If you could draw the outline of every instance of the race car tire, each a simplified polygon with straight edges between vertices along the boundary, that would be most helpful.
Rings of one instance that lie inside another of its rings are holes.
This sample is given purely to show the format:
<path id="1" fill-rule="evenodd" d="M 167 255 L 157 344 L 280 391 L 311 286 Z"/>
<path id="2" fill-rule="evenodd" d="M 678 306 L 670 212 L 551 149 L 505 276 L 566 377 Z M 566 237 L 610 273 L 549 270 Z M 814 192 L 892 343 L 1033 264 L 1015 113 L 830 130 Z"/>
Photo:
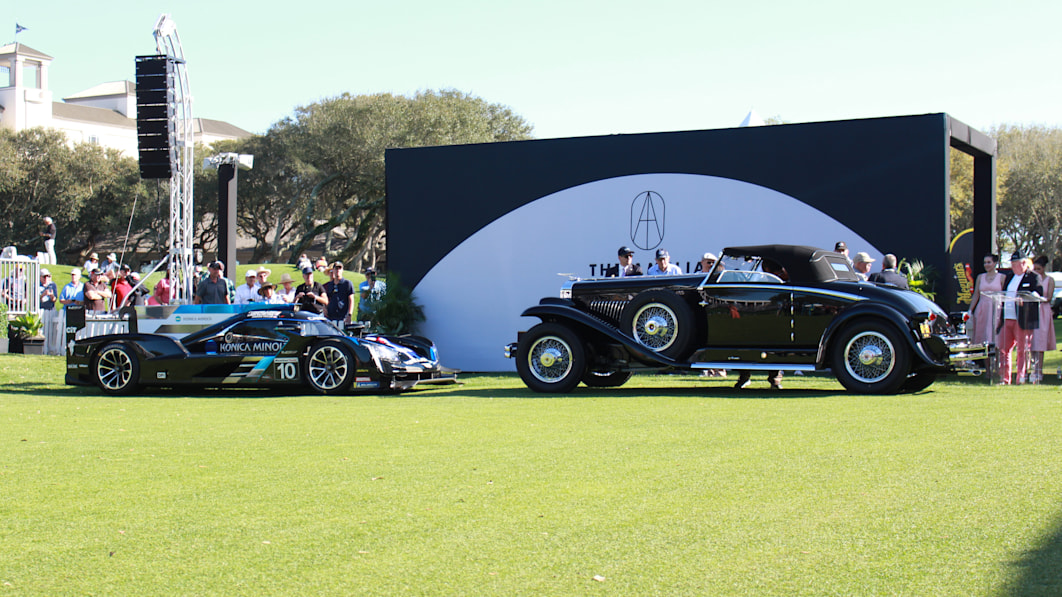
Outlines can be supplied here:
<path id="1" fill-rule="evenodd" d="M 872 320 L 857 322 L 842 331 L 833 346 L 831 363 L 834 374 L 842 385 L 849 391 L 868 394 L 894 394 L 900 391 L 910 372 L 910 349 L 899 333 L 886 323 Z"/>
<path id="2" fill-rule="evenodd" d="M 104 346 L 97 354 L 93 360 L 91 369 L 93 378 L 98 387 L 105 393 L 113 395 L 128 395 L 136 391 L 140 384 L 140 366 L 137 355 L 130 347 L 121 343 L 112 343 Z"/>
<path id="3" fill-rule="evenodd" d="M 338 394 L 347 392 L 351 386 L 356 376 L 356 361 L 348 347 L 338 340 L 325 340 L 314 345 L 306 356 L 304 365 L 305 379 L 312 390 L 321 394 Z"/>
<path id="4" fill-rule="evenodd" d="M 680 359 L 688 356 L 694 336 L 695 323 L 693 310 L 688 303 L 672 291 L 666 290 L 649 290 L 636 295 L 624 309 L 621 315 L 621 331 L 653 351 L 675 359 Z"/>
<path id="5" fill-rule="evenodd" d="M 568 327 L 557 323 L 540 323 L 532 328 L 521 337 L 517 351 L 516 364 L 519 375 L 529 389 L 541 393 L 568 393 L 575 388 L 583 377 L 587 367 L 584 344 L 578 335 Z"/>
<path id="6" fill-rule="evenodd" d="M 584 374 L 582 381 L 586 386 L 602 388 L 609 387 L 620 387 L 632 377 L 632 371 L 623 371 L 597 372 L 589 370 Z"/>

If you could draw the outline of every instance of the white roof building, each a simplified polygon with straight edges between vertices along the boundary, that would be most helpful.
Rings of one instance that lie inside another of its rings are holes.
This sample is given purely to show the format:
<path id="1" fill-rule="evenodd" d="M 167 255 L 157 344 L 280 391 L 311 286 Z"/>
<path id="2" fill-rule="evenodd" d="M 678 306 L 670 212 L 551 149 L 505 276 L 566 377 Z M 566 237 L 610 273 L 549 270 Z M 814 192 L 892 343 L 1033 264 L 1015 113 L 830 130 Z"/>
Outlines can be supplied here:
<path id="1" fill-rule="evenodd" d="M 115 148 L 130 157 L 137 158 L 136 108 L 135 85 L 130 80 L 104 83 L 65 98 L 60 102 L 53 101 L 53 94 L 48 85 L 48 68 L 54 58 L 18 42 L 0 47 L 0 127 L 17 131 L 35 127 L 47 127 L 62 130 L 72 142 L 87 142 Z M 226 122 L 195 117 L 193 124 L 195 141 L 208 145 L 220 140 L 250 137 L 252 133 Z"/>

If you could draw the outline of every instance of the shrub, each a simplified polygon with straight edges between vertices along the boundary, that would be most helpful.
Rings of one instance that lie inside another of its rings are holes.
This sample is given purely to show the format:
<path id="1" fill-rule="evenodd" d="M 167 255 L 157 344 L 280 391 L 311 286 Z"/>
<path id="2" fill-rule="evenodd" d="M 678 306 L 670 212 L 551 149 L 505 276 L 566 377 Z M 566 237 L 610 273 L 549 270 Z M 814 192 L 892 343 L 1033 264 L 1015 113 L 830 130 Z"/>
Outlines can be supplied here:
<path id="1" fill-rule="evenodd" d="M 43 326 L 43 322 L 41 316 L 35 313 L 27 313 L 18 316 L 11 321 L 12 332 L 18 337 L 25 339 L 26 338 L 37 337 L 41 336 L 41 330 Z"/>
<path id="2" fill-rule="evenodd" d="M 401 334 L 414 333 L 418 323 L 425 320 L 423 308 L 416 303 L 411 289 L 403 285 L 396 273 L 388 277 L 386 290 L 374 303 L 374 312 L 370 320 L 374 331 L 387 334 Z"/>

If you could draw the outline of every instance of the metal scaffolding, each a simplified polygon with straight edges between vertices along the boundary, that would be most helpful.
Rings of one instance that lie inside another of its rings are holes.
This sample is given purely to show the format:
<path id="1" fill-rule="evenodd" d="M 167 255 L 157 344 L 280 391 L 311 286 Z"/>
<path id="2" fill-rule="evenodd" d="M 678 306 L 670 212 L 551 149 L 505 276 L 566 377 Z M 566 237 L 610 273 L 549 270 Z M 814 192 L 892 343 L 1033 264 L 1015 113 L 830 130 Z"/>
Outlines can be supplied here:
<path id="1" fill-rule="evenodd" d="M 192 110 L 192 98 L 189 86 L 186 65 L 175 23 L 168 14 L 162 14 L 155 25 L 154 34 L 158 54 L 171 58 L 174 65 L 172 128 L 174 135 L 173 166 L 169 184 L 170 206 L 170 239 L 168 268 L 172 275 L 175 301 L 190 302 L 195 293 L 194 251 L 193 240 L 195 224 L 193 202 L 194 170 L 194 136 Z"/>

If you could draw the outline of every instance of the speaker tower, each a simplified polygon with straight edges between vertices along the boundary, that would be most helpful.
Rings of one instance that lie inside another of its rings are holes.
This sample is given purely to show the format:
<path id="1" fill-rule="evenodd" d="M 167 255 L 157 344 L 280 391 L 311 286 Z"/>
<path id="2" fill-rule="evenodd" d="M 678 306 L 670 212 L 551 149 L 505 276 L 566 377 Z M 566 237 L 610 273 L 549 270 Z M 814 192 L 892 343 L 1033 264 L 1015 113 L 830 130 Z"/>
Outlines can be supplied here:
<path id="1" fill-rule="evenodd" d="M 136 89 L 137 131 L 140 175 L 144 179 L 170 179 L 175 168 L 176 160 L 174 137 L 175 115 L 174 72 L 174 57 L 162 55 L 136 56 Z"/>

